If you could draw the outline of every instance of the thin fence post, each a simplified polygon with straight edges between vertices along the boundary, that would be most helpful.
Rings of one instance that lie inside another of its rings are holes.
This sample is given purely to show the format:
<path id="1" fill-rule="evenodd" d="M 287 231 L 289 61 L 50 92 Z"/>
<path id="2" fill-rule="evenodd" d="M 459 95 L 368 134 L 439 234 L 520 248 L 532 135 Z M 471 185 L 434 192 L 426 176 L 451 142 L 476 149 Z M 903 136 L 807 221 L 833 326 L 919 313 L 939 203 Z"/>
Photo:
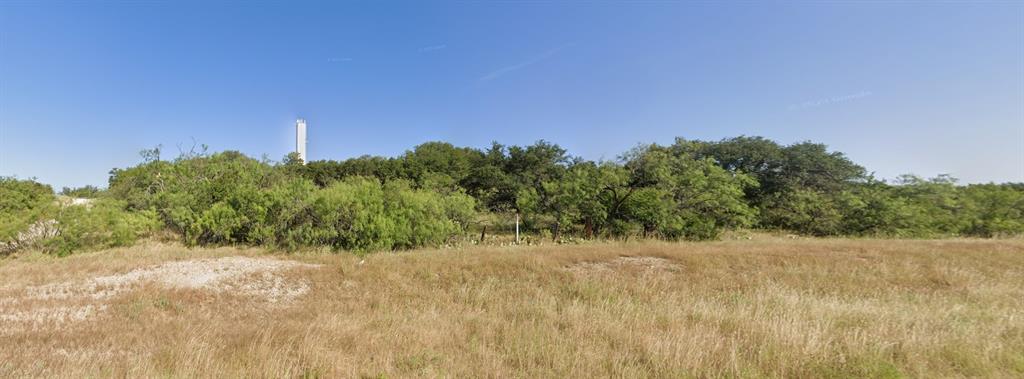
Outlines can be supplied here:
<path id="1" fill-rule="evenodd" d="M 516 212 L 515 217 L 516 224 L 515 231 L 515 238 L 516 244 L 519 244 L 520 242 L 519 220 L 519 216 L 518 212 Z"/>

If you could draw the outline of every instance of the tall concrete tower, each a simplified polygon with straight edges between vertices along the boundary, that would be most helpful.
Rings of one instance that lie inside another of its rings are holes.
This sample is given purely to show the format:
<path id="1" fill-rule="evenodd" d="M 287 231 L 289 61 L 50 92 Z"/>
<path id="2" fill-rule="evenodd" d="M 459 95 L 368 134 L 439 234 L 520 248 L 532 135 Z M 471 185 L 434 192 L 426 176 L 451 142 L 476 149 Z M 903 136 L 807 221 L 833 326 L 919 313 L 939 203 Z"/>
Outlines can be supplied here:
<path id="1" fill-rule="evenodd" d="M 303 164 L 306 164 L 307 160 L 307 151 L 306 147 L 307 143 L 307 132 L 306 121 L 301 118 L 296 120 L 296 151 Z"/>

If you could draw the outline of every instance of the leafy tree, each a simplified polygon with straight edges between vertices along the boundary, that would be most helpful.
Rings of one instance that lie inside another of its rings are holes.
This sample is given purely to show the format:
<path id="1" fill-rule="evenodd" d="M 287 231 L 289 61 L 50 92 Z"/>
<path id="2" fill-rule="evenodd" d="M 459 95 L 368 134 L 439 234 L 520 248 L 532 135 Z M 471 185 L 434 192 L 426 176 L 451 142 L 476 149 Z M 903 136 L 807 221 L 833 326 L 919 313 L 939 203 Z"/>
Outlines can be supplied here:
<path id="1" fill-rule="evenodd" d="M 95 186 L 91 185 L 86 185 L 86 186 L 74 188 L 67 187 L 63 187 L 61 191 L 61 195 L 78 198 L 95 198 L 100 196 L 103 192 L 103 190 Z"/>
<path id="2" fill-rule="evenodd" d="M 684 226 L 680 224 L 680 220 L 674 211 L 678 207 L 674 202 L 672 193 L 664 189 L 653 187 L 645 187 L 639 189 L 626 199 L 623 209 L 623 219 L 617 223 L 619 228 L 629 224 L 626 220 L 634 222 L 642 228 L 643 237 L 647 238 L 663 231 L 672 236 L 684 234 Z"/>
<path id="3" fill-rule="evenodd" d="M 750 225 L 754 215 L 753 210 L 743 201 L 744 189 L 756 185 L 756 181 L 741 173 L 730 173 L 706 158 L 698 159 L 678 142 L 675 146 L 667 148 L 655 145 L 639 146 L 623 157 L 625 175 L 611 175 L 607 191 L 610 195 L 609 214 L 620 227 L 630 222 L 640 223 L 645 236 L 656 230 L 666 237 L 671 238 L 705 239 L 714 238 L 722 229 Z"/>
<path id="4" fill-rule="evenodd" d="M 785 192 L 780 192 L 772 194 L 761 203 L 759 210 L 762 224 L 800 233 L 818 236 L 829 236 L 841 234 L 842 215 L 833 197 L 811 189 L 798 188 Z"/>
<path id="5" fill-rule="evenodd" d="M 770 194 L 784 190 L 783 169 L 786 160 L 784 151 L 784 147 L 774 141 L 759 137 L 741 136 L 716 142 L 691 142 L 679 138 L 673 146 L 678 153 L 693 153 L 698 158 L 710 158 L 727 171 L 748 174 L 757 180 L 759 185 L 755 187 L 747 187 L 746 197 L 752 204 L 756 204 Z"/>
<path id="6" fill-rule="evenodd" d="M 155 161 L 124 170 L 116 170 L 111 179 L 111 193 L 125 197 L 130 209 L 153 211 L 171 230 L 179 232 L 188 244 L 260 244 L 289 248 L 323 245 L 355 250 L 394 249 L 438 244 L 461 232 L 474 216 L 472 199 L 455 189 L 451 193 L 413 189 L 406 180 L 396 179 L 387 182 L 355 176 L 330 181 L 322 190 L 306 177 L 311 174 L 295 161 L 273 166 L 265 161 L 258 161 L 235 152 L 225 152 L 206 156 L 187 156 L 171 162 Z"/>
<path id="7" fill-rule="evenodd" d="M 474 161 L 469 173 L 460 183 L 467 193 L 477 199 L 482 207 L 486 210 L 494 212 L 503 212 L 515 209 L 516 201 L 517 186 L 512 176 L 507 169 L 508 154 L 505 146 L 494 142 L 490 148 Z"/>
<path id="8" fill-rule="evenodd" d="M 783 188 L 804 188 L 826 192 L 837 192 L 848 188 L 851 184 L 863 182 L 867 177 L 864 168 L 852 162 L 841 152 L 829 152 L 824 144 L 808 142 L 803 142 L 788 146 L 783 149 L 783 164 L 781 168 L 781 180 Z"/>
<path id="9" fill-rule="evenodd" d="M 160 225 L 155 213 L 151 211 L 128 212 L 123 201 L 105 198 L 100 198 L 87 205 L 79 206 L 64 206 L 59 208 L 54 215 L 56 234 L 52 237 L 41 242 L 45 251 L 61 256 L 87 249 L 99 249 L 131 245 L 141 238 L 158 229 Z"/>
<path id="10" fill-rule="evenodd" d="M 758 182 L 758 186 L 747 187 L 745 194 L 748 204 L 760 210 L 759 226 L 766 228 L 782 228 L 815 235 L 833 235 L 840 232 L 836 219 L 838 195 L 867 180 L 866 171 L 839 152 L 829 152 L 824 144 L 805 142 L 784 146 L 763 138 L 742 136 L 717 142 L 704 142 L 690 143 L 680 138 L 673 147 L 678 150 L 691 151 L 699 157 L 711 158 L 723 168 L 732 172 L 749 174 Z M 823 217 L 816 226 L 815 217 Z M 812 201 L 806 204 L 799 204 L 800 201 Z"/>
<path id="11" fill-rule="evenodd" d="M 600 196 L 605 187 L 601 180 L 599 169 L 593 164 L 577 164 L 568 170 L 560 180 L 547 180 L 541 183 L 542 193 L 535 188 L 529 187 L 524 188 L 518 198 L 518 208 L 522 210 L 528 215 L 544 215 L 550 219 L 553 239 L 558 240 L 564 231 L 571 229 L 574 225 L 583 224 L 591 235 L 598 222 L 606 217 L 606 208 Z"/>
<path id="12" fill-rule="evenodd" d="M 402 169 L 400 160 L 370 156 L 362 156 L 342 161 L 314 161 L 308 163 L 303 171 L 303 175 L 321 187 L 325 187 L 335 181 L 356 176 L 377 178 L 382 183 L 402 177 Z"/>
<path id="13" fill-rule="evenodd" d="M 920 220 L 917 235 L 923 236 L 952 235 L 958 234 L 964 226 L 964 220 L 959 216 L 961 205 L 960 196 L 961 190 L 956 186 L 957 180 L 949 175 L 940 175 L 934 178 L 926 179 L 913 175 L 903 175 L 896 180 L 896 185 L 892 187 L 895 195 L 903 199 L 912 210 L 912 216 Z"/>
<path id="14" fill-rule="evenodd" d="M 56 209 L 53 191 L 50 186 L 39 183 L 34 180 L 20 180 L 10 177 L 0 177 L 0 243 L 13 241 L 19 233 L 23 232 L 32 224 L 51 216 Z"/>
<path id="15" fill-rule="evenodd" d="M 1020 186 L 991 184 L 976 184 L 963 188 L 963 233 L 967 235 L 982 237 L 1007 236 L 1024 234 L 1024 191 Z"/>
<path id="16" fill-rule="evenodd" d="M 288 167 L 295 166 L 302 166 L 304 163 L 299 153 L 297 152 L 291 152 L 286 155 L 282 161 L 282 166 Z"/>
<path id="17" fill-rule="evenodd" d="M 495 214 L 513 211 L 522 213 L 525 230 L 547 233 L 557 241 L 567 234 L 653 237 L 671 239 L 715 239 L 722 230 L 754 226 L 822 236 L 838 235 L 924 237 L 956 235 L 993 236 L 1023 234 L 1020 213 L 1024 184 L 958 186 L 955 179 L 945 176 L 927 179 L 906 175 L 892 185 L 876 180 L 841 153 L 828 150 L 824 144 L 805 142 L 785 146 L 764 138 L 744 136 L 712 142 L 677 139 L 672 145 L 639 145 L 612 162 L 593 162 L 570 156 L 564 148 L 542 140 L 528 146 L 507 146 L 495 143 L 483 150 L 428 141 L 395 158 L 366 156 L 339 161 L 316 161 L 303 165 L 292 155 L 278 164 L 252 159 L 236 152 L 210 154 L 194 148 L 171 162 L 160 158 L 159 147 L 145 152 L 142 165 L 112 171 L 108 194 L 130 212 L 149 212 L 191 244 L 261 244 L 293 249 L 306 245 L 358 250 L 396 249 L 442 244 L 477 223 L 478 211 Z M 39 212 L 22 218 L 39 220 Z"/>
<path id="18" fill-rule="evenodd" d="M 757 186 L 757 182 L 749 176 L 742 173 L 732 173 L 718 166 L 713 160 L 706 158 L 696 158 L 678 147 L 678 142 L 674 148 L 660 150 L 672 153 L 664 159 L 668 166 L 668 176 L 657 185 L 671 192 L 676 211 L 674 215 L 674 228 L 664 230 L 666 236 L 673 238 L 706 239 L 715 238 L 722 229 L 750 226 L 756 213 L 743 201 L 744 189 Z M 657 148 L 651 153 L 658 153 Z"/>
<path id="19" fill-rule="evenodd" d="M 888 236 L 907 237 L 922 237 L 934 235 L 937 231 L 931 228 L 929 219 L 926 213 L 918 206 L 899 194 L 895 188 L 884 183 L 872 179 L 862 185 L 858 185 L 849 190 L 844 192 L 837 197 L 837 207 L 842 216 L 839 233 L 847 235 L 882 237 Z"/>
<path id="20" fill-rule="evenodd" d="M 722 229 L 750 226 L 756 213 L 743 200 L 744 189 L 756 186 L 757 182 L 747 175 L 729 173 L 708 159 L 691 160 L 678 156 L 674 161 L 671 189 L 684 229 L 668 235 L 673 236 L 680 236 L 692 239 L 715 239 Z"/>
<path id="21" fill-rule="evenodd" d="M 309 244 L 324 244 L 338 248 L 363 251 L 408 248 L 441 244 L 462 230 L 459 221 L 447 218 L 451 214 L 463 214 L 473 211 L 472 201 L 443 201 L 441 195 L 435 192 L 412 190 L 405 182 L 395 182 L 385 185 L 362 178 L 353 178 L 333 184 L 316 194 L 311 207 L 316 220 L 321 220 L 322 224 L 313 226 L 313 241 L 305 241 Z M 457 209 L 446 209 L 447 205 Z"/>
<path id="22" fill-rule="evenodd" d="M 419 188 L 429 188 L 451 192 L 459 189 L 459 184 L 470 174 L 474 162 L 481 160 L 484 156 L 480 151 L 470 148 L 458 148 L 448 143 L 440 142 L 429 142 L 416 146 L 413 150 L 406 153 L 401 159 L 405 173 L 404 177 L 414 182 Z"/>

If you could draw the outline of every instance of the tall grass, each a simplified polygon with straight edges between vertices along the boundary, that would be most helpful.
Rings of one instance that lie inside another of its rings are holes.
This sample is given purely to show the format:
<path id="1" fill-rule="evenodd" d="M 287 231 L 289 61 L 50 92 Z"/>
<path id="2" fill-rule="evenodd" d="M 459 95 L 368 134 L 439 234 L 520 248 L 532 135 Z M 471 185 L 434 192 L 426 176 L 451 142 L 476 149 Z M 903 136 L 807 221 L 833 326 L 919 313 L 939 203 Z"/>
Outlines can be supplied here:
<path id="1" fill-rule="evenodd" d="M 117 299 L 105 315 L 78 323 L 16 330 L 0 325 L 0 376 L 251 377 L 723 377 L 1018 377 L 1024 375 L 1024 240 L 879 241 L 875 240 L 777 240 L 703 243 L 642 243 L 417 251 L 364 257 L 310 253 L 290 257 L 324 265 L 317 270 L 290 273 L 290 280 L 310 280 L 313 290 L 295 304 L 275 305 L 235 296 L 145 287 Z M 148 246 L 62 258 L 25 257 L 0 263 L 4 295 L 17 295 L 17 288 L 57 280 L 113 273 L 170 259 L 261 253 L 257 250 L 188 250 L 175 246 Z"/>

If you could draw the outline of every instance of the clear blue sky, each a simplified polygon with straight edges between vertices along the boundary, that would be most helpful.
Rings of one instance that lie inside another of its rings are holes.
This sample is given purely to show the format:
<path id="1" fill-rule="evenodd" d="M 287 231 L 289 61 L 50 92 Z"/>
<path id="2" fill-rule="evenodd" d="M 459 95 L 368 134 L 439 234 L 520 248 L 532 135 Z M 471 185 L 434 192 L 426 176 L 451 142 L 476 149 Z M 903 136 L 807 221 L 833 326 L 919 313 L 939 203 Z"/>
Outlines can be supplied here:
<path id="1" fill-rule="evenodd" d="M 512 3 L 347 2 L 343 4 L 274 2 L 173 2 L 38 3 L 0 1 L 0 174 L 33 177 L 56 186 L 106 183 L 108 170 L 138 163 L 138 150 L 162 144 L 167 158 L 194 139 L 216 151 L 232 150 L 279 159 L 293 148 L 293 120 L 300 116 L 309 120 L 310 159 L 341 159 L 365 154 L 394 155 L 430 139 L 483 148 L 493 140 L 508 144 L 528 144 L 540 138 L 555 142 L 588 159 L 611 159 L 640 142 L 670 143 L 674 137 L 715 140 L 738 135 L 761 135 L 786 143 L 808 140 L 823 142 L 885 178 L 911 172 L 927 176 L 948 172 L 967 182 L 1024 181 L 1024 5 L 1020 2 L 961 3 L 797 2 L 783 4 L 670 2 L 544 2 Z"/>

